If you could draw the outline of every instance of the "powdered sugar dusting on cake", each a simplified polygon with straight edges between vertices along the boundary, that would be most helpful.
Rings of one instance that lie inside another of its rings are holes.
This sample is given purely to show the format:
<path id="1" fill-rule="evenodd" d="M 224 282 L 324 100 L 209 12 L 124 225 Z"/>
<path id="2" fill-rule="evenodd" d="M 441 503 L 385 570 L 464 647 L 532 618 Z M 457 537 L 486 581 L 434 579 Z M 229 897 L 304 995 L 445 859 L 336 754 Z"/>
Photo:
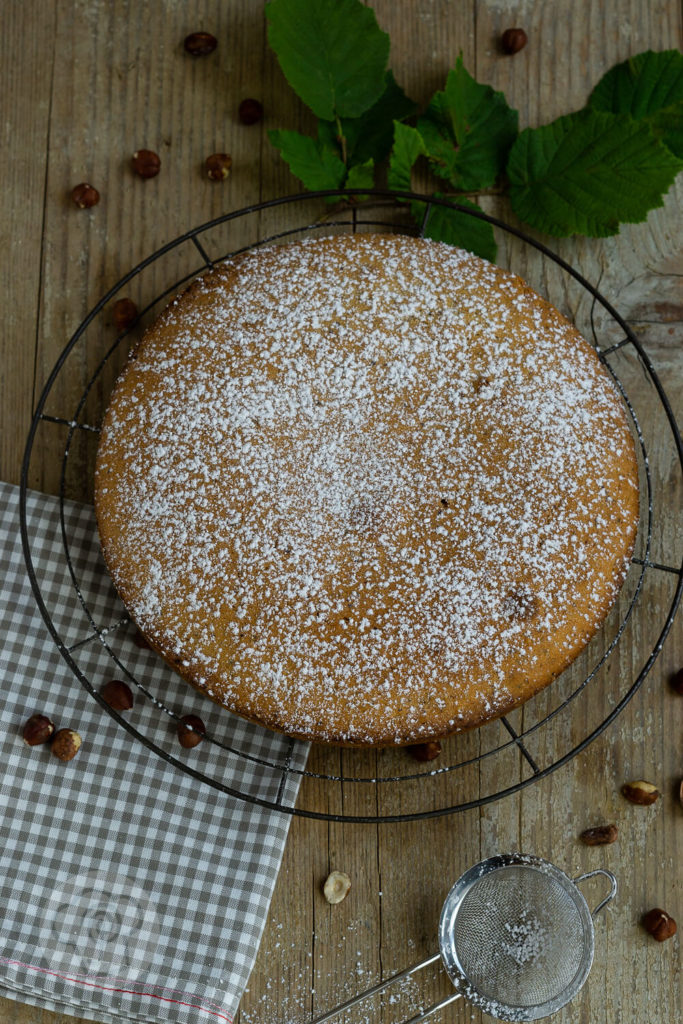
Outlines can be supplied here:
<path id="1" fill-rule="evenodd" d="M 182 672 L 234 710 L 292 733 L 352 742 L 406 742 L 498 714 L 544 675 L 548 646 L 559 645 L 562 665 L 592 636 L 616 593 L 634 540 L 637 485 L 631 444 L 618 399 L 596 359 L 570 326 L 513 277 L 465 252 L 400 236 L 319 239 L 255 252 L 195 284 L 191 295 L 171 306 L 125 371 L 105 421 L 97 468 L 98 514 L 106 559 L 135 620 Z"/>

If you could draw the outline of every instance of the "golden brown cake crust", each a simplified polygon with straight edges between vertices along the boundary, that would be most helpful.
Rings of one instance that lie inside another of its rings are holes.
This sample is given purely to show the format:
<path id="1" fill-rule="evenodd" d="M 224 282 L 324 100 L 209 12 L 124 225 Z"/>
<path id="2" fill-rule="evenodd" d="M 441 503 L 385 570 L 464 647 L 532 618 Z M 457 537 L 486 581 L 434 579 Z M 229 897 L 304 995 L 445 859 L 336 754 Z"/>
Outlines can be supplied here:
<path id="1" fill-rule="evenodd" d="M 638 506 L 635 450 L 619 397 L 594 352 L 563 317 L 515 276 L 450 246 L 395 234 L 324 237 L 252 252 L 197 280 L 152 326 L 118 381 L 104 420 L 96 470 L 96 509 L 104 557 L 123 600 L 147 639 L 185 679 L 217 702 L 253 721 L 304 738 L 346 744 L 405 744 L 479 725 L 516 707 L 551 681 L 573 660 L 603 621 L 623 580 L 636 535 Z"/>

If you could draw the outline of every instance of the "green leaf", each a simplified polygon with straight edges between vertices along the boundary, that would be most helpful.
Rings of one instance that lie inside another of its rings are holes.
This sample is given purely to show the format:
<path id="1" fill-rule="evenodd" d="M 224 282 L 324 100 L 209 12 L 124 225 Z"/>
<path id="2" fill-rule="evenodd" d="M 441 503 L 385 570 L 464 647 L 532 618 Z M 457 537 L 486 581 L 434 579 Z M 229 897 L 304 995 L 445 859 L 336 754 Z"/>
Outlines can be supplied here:
<path id="1" fill-rule="evenodd" d="M 512 208 L 520 218 L 539 230 L 560 237 L 576 234 L 603 237 L 617 233 L 620 222 L 642 222 L 649 210 L 662 205 L 662 198 L 683 163 L 655 138 L 646 122 L 638 122 L 624 114 L 618 115 L 587 109 L 561 118 L 543 127 L 523 131 L 511 151 L 507 167 Z"/>
<path id="2" fill-rule="evenodd" d="M 664 108 L 651 116 L 647 121 L 655 137 L 660 139 L 668 149 L 678 157 L 683 159 L 683 101 L 669 107 Z"/>
<path id="3" fill-rule="evenodd" d="M 607 72 L 593 90 L 589 99 L 589 106 L 593 109 L 626 114 L 637 120 L 645 120 L 658 138 L 679 157 L 683 156 L 683 54 L 675 49 L 661 52 L 647 51 L 617 65 Z"/>
<path id="4" fill-rule="evenodd" d="M 428 218 L 422 232 L 425 237 L 458 246 L 492 262 L 496 260 L 497 246 L 491 224 L 462 212 L 434 204 L 430 209 Z M 411 203 L 411 211 L 417 223 L 422 226 L 425 214 L 426 204 L 422 202 Z M 468 200 L 457 196 L 457 204 L 478 210 L 477 206 Z"/>
<path id="5" fill-rule="evenodd" d="M 374 185 L 374 160 L 371 158 L 361 164 L 356 164 L 349 169 L 345 184 L 345 188 L 372 188 Z M 364 198 L 360 196 L 355 198 L 358 200 Z"/>
<path id="6" fill-rule="evenodd" d="M 265 6 L 269 24 L 268 38 L 288 82 L 297 94 L 319 118 L 330 121 L 338 117 L 357 117 L 367 110 L 379 99 L 385 88 L 385 76 L 389 53 L 389 37 L 378 26 L 374 12 L 358 0 L 273 0 Z"/>
<path id="7" fill-rule="evenodd" d="M 425 237 L 459 246 L 492 261 L 496 258 L 497 248 L 492 227 L 489 223 L 457 210 L 435 204 L 431 206 L 425 223 L 428 204 L 424 202 L 412 202 L 410 206 L 411 212 Z M 420 132 L 416 129 L 396 122 L 394 126 L 394 142 L 388 172 L 388 184 L 390 188 L 399 191 L 411 191 L 411 169 L 418 158 L 426 153 L 426 148 Z M 457 202 L 461 205 L 477 210 L 476 204 L 457 196 Z M 440 193 L 435 193 L 436 198 L 441 198 Z"/>
<path id="8" fill-rule="evenodd" d="M 399 123 L 397 120 L 394 124 L 394 143 L 390 158 L 387 183 L 390 189 L 400 191 L 411 191 L 411 170 L 418 157 L 426 154 L 425 144 L 419 132 L 415 128 Z"/>
<path id="9" fill-rule="evenodd" d="M 589 107 L 613 113 L 626 113 L 639 120 L 683 100 L 683 53 L 675 49 L 661 52 L 647 51 L 618 64 L 605 74 L 595 87 L 589 99 Z"/>
<path id="10" fill-rule="evenodd" d="M 446 179 L 457 188 L 465 190 L 492 186 L 503 170 L 507 156 L 518 132 L 518 112 L 509 107 L 503 93 L 494 91 L 490 86 L 479 83 L 468 73 L 460 56 L 453 70 L 449 73 L 444 91 L 435 94 L 426 112 L 418 121 L 417 127 L 423 137 L 434 172 Z"/>
<path id="11" fill-rule="evenodd" d="M 444 91 L 434 95 L 424 115 L 419 118 L 417 126 L 425 145 L 430 166 L 434 173 L 455 185 L 458 175 L 457 167 L 458 147 L 451 125 L 446 97 Z"/>
<path id="12" fill-rule="evenodd" d="M 385 159 L 391 150 L 393 138 L 393 121 L 402 121 L 416 113 L 417 105 L 407 97 L 402 88 L 397 84 L 390 69 L 386 76 L 386 86 L 378 101 L 358 119 L 341 119 L 342 131 L 346 140 L 348 159 L 356 163 L 363 163 L 371 158 L 377 163 Z"/>
<path id="13" fill-rule="evenodd" d="M 312 138 L 294 131 L 272 130 L 268 133 L 271 142 L 276 147 L 294 175 L 301 180 L 306 189 L 312 190 L 340 188 L 346 175 L 346 167 L 335 151 L 329 147 L 324 140 Z"/>

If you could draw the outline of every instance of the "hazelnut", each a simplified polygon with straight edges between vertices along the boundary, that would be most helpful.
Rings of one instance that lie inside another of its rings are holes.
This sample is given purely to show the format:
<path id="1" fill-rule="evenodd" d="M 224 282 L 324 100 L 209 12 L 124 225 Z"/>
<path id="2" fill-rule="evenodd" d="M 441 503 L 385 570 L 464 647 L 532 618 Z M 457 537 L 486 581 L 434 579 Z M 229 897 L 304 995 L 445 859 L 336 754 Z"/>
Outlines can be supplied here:
<path id="1" fill-rule="evenodd" d="M 217 47 L 217 39 L 211 34 L 207 32 L 194 32 L 185 37 L 183 46 L 186 52 L 190 55 L 196 57 L 206 56 L 212 53 Z"/>
<path id="2" fill-rule="evenodd" d="M 28 719 L 23 728 L 23 740 L 27 745 L 32 746 L 46 742 L 53 735 L 55 728 L 54 723 L 45 715 L 37 713 L 33 715 Z"/>
<path id="3" fill-rule="evenodd" d="M 623 784 L 621 791 L 623 796 L 632 803 L 640 805 L 650 805 L 656 802 L 660 794 L 654 785 L 644 780 L 638 780 Z"/>
<path id="4" fill-rule="evenodd" d="M 134 704 L 134 698 L 131 689 L 125 681 L 119 680 L 111 680 L 102 686 L 99 693 L 111 708 L 118 711 L 128 710 L 132 708 Z"/>
<path id="5" fill-rule="evenodd" d="M 138 314 L 138 310 L 136 304 L 129 298 L 125 297 L 116 301 L 112 309 L 112 317 L 114 325 L 118 331 L 122 331 L 128 328 L 137 320 Z"/>
<path id="6" fill-rule="evenodd" d="M 155 152 L 145 149 L 140 149 L 133 154 L 132 159 L 132 167 L 136 174 L 144 179 L 155 177 L 160 171 L 161 162 L 159 157 Z"/>
<path id="7" fill-rule="evenodd" d="M 671 688 L 678 694 L 683 696 L 683 669 L 680 669 L 671 677 L 670 682 Z"/>
<path id="8" fill-rule="evenodd" d="M 198 745 L 204 737 L 206 730 L 203 722 L 197 715 L 186 715 L 179 719 L 177 727 L 177 734 L 181 746 L 186 749 L 190 749 Z"/>
<path id="9" fill-rule="evenodd" d="M 209 178 L 214 181 L 221 181 L 226 179 L 230 173 L 232 163 L 232 159 L 230 155 L 225 153 L 215 153 L 208 157 L 205 162 L 206 171 Z"/>
<path id="10" fill-rule="evenodd" d="M 646 931 L 658 942 L 662 942 L 672 937 L 677 931 L 676 921 L 660 908 L 653 908 L 642 917 L 642 924 Z"/>
<path id="11" fill-rule="evenodd" d="M 510 55 L 514 55 L 524 48 L 528 40 L 526 32 L 521 28 L 508 28 L 503 33 L 501 37 L 501 47 L 504 53 Z"/>
<path id="12" fill-rule="evenodd" d="M 251 98 L 246 98 L 239 103 L 238 114 L 240 122 L 245 125 L 252 125 L 259 122 L 263 116 L 263 106 L 258 100 Z"/>
<path id="13" fill-rule="evenodd" d="M 76 206 L 82 209 L 90 208 L 98 204 L 100 200 L 100 193 L 91 185 L 85 182 L 79 184 L 74 187 L 71 193 L 71 197 Z"/>
<path id="14" fill-rule="evenodd" d="M 609 824 L 590 828 L 583 831 L 580 836 L 581 841 L 588 846 L 606 845 L 614 843 L 618 837 L 618 830 L 616 824 Z"/>
<path id="15" fill-rule="evenodd" d="M 442 749 L 440 741 L 430 741 L 420 744 L 412 745 L 408 748 L 412 756 L 417 760 L 421 762 L 428 762 L 438 757 Z"/>
<path id="16" fill-rule="evenodd" d="M 342 902 L 347 895 L 351 887 L 351 881 L 349 877 L 346 873 L 335 870 L 331 872 L 325 881 L 323 887 L 323 893 L 328 903 L 335 904 Z"/>
<path id="17" fill-rule="evenodd" d="M 80 735 L 75 731 L 64 727 L 56 732 L 52 741 L 51 748 L 51 752 L 59 759 L 65 761 L 71 760 L 77 754 L 82 742 Z"/>

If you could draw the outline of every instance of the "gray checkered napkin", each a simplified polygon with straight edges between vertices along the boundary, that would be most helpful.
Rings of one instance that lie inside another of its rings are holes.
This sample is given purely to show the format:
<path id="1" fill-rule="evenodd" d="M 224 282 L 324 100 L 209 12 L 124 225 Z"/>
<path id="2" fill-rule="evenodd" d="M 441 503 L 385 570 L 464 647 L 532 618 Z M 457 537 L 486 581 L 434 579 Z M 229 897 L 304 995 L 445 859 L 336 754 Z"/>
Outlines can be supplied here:
<path id="1" fill-rule="evenodd" d="M 103 1021 L 131 1020 L 193 1022 L 214 1018 L 231 1022 L 255 958 L 288 830 L 289 814 L 241 799 L 242 795 L 287 807 L 294 803 L 308 747 L 241 721 L 194 692 L 155 656 L 133 644 L 133 629 L 103 567 L 91 507 L 65 502 L 63 524 L 57 499 L 34 493 L 28 496 L 27 525 L 36 577 L 48 612 L 78 671 L 96 687 L 111 678 L 130 678 L 137 699 L 125 718 L 156 747 L 201 773 L 198 780 L 147 747 L 110 716 L 85 689 L 60 654 L 41 617 L 26 572 L 20 541 L 18 489 L 0 482 L 0 584 L 2 603 L 0 662 L 1 752 L 4 775 L 0 784 L 0 993 L 28 1003 Z M 35 711 L 45 711 L 58 726 L 74 726 L 84 739 L 78 755 L 67 764 L 57 760 L 46 745 L 29 748 L 20 739 L 23 721 Z M 188 752 L 177 744 L 174 714 L 199 713 L 207 726 L 207 739 Z M 204 778 L 215 780 L 239 796 L 211 787 Z"/>

